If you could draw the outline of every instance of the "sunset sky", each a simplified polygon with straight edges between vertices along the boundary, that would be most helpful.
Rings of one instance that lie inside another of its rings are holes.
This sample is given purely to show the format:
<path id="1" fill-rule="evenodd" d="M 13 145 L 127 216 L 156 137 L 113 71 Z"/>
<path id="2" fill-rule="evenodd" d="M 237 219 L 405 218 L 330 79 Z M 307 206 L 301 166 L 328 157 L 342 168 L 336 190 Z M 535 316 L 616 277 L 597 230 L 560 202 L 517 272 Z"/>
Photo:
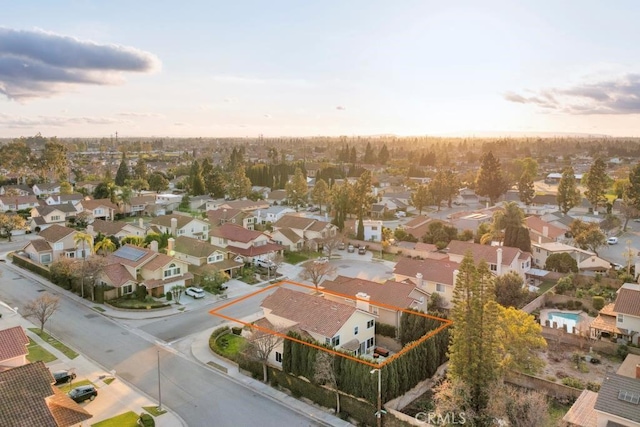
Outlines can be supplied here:
<path id="1" fill-rule="evenodd" d="M 640 2 L 634 1 L 375 1 L 118 1 L 61 0 L 53 2 L 0 0 L 0 138 L 34 135 L 72 137 L 147 136 L 294 136 L 371 134 L 432 135 L 470 133 L 487 131 L 592 133 L 619 136 L 640 136 L 640 27 Z"/>

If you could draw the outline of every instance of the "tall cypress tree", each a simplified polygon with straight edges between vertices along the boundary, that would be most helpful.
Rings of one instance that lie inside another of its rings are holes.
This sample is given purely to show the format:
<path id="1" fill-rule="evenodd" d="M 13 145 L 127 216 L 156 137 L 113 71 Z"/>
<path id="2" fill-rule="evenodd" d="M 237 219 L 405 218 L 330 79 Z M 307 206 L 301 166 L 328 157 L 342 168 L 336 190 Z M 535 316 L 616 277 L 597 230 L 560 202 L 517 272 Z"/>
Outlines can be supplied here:
<path id="1" fill-rule="evenodd" d="M 130 179 L 130 172 L 126 162 L 126 154 L 123 152 L 123 156 L 116 174 L 115 183 L 118 186 L 124 186 L 126 182 Z"/>
<path id="2" fill-rule="evenodd" d="M 498 198 L 506 192 L 508 188 L 508 184 L 502 173 L 501 168 L 500 161 L 494 157 L 491 150 L 482 156 L 480 169 L 476 181 L 476 193 L 481 196 L 485 196 L 489 198 L 491 205 L 494 205 Z"/>
<path id="3" fill-rule="evenodd" d="M 581 200 L 580 192 L 577 188 L 574 170 L 570 166 L 564 169 L 559 185 L 556 199 L 561 212 L 566 215 L 571 209 L 579 204 Z"/>

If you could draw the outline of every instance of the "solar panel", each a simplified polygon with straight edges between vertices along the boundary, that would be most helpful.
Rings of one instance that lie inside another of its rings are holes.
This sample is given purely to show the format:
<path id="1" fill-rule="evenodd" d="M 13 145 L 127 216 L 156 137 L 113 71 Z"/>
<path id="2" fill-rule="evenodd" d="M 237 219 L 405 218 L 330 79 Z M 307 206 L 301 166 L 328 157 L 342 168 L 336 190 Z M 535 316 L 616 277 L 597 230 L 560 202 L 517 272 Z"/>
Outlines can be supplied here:
<path id="1" fill-rule="evenodd" d="M 113 255 L 132 261 L 137 261 L 146 255 L 145 251 L 141 249 L 129 246 L 123 246 L 116 251 Z"/>
<path id="2" fill-rule="evenodd" d="M 618 399 L 621 400 L 635 404 L 639 404 L 640 402 L 640 395 L 630 392 L 623 390 L 619 392 Z"/>

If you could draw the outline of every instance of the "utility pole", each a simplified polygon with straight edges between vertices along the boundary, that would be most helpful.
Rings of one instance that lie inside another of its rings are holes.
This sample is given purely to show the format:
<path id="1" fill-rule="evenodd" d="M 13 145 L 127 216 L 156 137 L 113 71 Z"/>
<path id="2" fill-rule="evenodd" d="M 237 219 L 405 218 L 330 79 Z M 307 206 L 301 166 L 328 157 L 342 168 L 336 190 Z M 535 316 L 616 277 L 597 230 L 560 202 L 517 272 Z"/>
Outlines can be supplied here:
<path id="1" fill-rule="evenodd" d="M 377 410 L 376 414 L 377 422 L 377 427 L 381 427 L 382 424 L 381 419 L 382 414 L 381 389 L 381 368 L 376 368 L 372 370 L 371 369 L 370 373 L 373 374 L 377 372 L 378 376 L 377 395 Z"/>
<path id="2" fill-rule="evenodd" d="M 161 351 L 157 350 L 157 360 L 158 380 L 158 390 L 159 400 L 158 411 L 162 411 L 162 404 L 161 387 L 160 366 L 160 352 Z"/>

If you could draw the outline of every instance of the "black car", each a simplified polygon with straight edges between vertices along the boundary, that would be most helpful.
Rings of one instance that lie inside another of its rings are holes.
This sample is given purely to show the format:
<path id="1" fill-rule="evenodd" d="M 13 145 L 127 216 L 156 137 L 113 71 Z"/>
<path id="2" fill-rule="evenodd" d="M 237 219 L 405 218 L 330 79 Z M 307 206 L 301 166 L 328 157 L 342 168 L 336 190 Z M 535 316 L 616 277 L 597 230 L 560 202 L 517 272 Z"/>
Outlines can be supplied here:
<path id="1" fill-rule="evenodd" d="M 76 378 L 76 374 L 74 372 L 68 371 L 57 371 L 52 373 L 55 380 L 55 385 L 63 384 L 71 382 L 72 380 Z"/>
<path id="2" fill-rule="evenodd" d="M 98 393 L 94 386 L 88 385 L 76 387 L 67 394 L 73 400 L 78 403 L 82 402 L 86 400 L 94 400 Z"/>

